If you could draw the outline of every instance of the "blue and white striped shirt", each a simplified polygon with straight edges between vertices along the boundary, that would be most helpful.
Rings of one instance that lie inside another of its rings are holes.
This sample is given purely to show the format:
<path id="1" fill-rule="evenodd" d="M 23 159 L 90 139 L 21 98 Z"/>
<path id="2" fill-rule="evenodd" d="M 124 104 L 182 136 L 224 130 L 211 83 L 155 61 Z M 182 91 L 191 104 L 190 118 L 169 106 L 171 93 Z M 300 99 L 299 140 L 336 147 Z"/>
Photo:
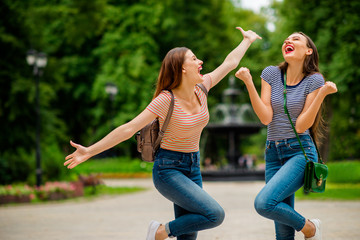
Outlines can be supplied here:
<path id="1" fill-rule="evenodd" d="M 278 140 L 296 137 L 283 107 L 284 99 L 283 93 L 284 87 L 284 77 L 279 67 L 275 66 L 268 66 L 262 71 L 261 78 L 264 80 L 271 86 L 271 103 L 273 110 L 273 118 L 267 129 L 267 140 Z M 292 120 L 295 126 L 298 117 L 302 111 L 306 100 L 307 95 L 324 85 L 324 79 L 322 75 L 318 73 L 316 73 L 303 78 L 296 86 L 287 86 L 287 107 Z M 309 134 L 309 130 L 307 130 L 301 135 Z"/>

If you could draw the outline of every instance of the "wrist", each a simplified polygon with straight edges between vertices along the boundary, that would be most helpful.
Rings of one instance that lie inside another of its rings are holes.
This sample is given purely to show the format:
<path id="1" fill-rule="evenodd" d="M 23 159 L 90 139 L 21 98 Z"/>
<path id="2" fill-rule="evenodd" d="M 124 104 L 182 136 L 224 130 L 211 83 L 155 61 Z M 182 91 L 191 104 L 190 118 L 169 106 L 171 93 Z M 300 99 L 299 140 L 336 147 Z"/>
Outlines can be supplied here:
<path id="1" fill-rule="evenodd" d="M 244 38 L 241 43 L 246 45 L 249 46 L 253 43 L 252 42 L 249 38 Z"/>
<path id="2" fill-rule="evenodd" d="M 318 97 L 324 98 L 329 94 L 329 92 L 328 94 L 325 88 L 321 88 L 318 95 L 320 96 Z"/>
<path id="3" fill-rule="evenodd" d="M 253 84 L 252 78 L 251 78 L 244 80 L 244 82 L 245 86 L 246 84 L 246 87 L 252 86 Z"/>

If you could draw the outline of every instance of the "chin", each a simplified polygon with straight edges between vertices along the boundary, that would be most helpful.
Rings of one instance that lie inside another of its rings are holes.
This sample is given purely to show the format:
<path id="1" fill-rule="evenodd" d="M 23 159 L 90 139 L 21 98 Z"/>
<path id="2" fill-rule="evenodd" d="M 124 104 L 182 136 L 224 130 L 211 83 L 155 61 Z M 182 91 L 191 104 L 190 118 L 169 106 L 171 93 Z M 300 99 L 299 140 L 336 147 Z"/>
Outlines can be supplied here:
<path id="1" fill-rule="evenodd" d="M 203 83 L 204 81 L 204 80 L 203 76 L 202 76 L 198 78 L 197 83 Z"/>

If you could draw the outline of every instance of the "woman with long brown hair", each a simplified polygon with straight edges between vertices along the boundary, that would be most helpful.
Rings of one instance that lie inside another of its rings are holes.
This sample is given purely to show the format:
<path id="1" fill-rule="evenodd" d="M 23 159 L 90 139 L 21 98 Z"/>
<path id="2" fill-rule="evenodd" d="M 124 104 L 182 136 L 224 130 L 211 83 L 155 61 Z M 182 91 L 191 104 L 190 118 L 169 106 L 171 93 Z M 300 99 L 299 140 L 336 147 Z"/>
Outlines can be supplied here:
<path id="1" fill-rule="evenodd" d="M 266 184 L 255 199 L 255 208 L 259 214 L 274 221 L 277 240 L 293 240 L 295 236 L 295 230 L 303 232 L 305 239 L 321 240 L 321 223 L 319 219 L 309 220 L 294 210 L 294 194 L 304 183 L 304 174 L 306 161 L 300 146 L 287 115 L 284 110 L 284 84 L 286 84 L 287 106 L 290 115 L 305 151 L 310 160 L 317 162 L 318 158 L 313 140 L 318 138 L 319 133 L 320 111 L 319 110 L 325 97 L 329 94 L 337 92 L 336 84 L 329 82 L 325 82 L 323 77 L 319 72 L 318 64 L 319 58 L 316 46 L 308 36 L 301 32 L 297 32 L 290 35 L 284 42 L 282 46 L 282 53 L 285 61 L 278 66 L 270 66 L 264 69 L 261 76 L 261 99 L 256 90 L 250 72 L 247 68 L 240 68 L 235 75 L 244 82 L 248 90 L 252 105 L 257 115 L 263 124 L 268 125 L 265 155 L 266 166 L 265 175 Z"/>
<path id="2" fill-rule="evenodd" d="M 155 156 L 153 171 L 153 180 L 155 186 L 161 194 L 174 203 L 175 219 L 165 224 L 153 220 L 150 224 L 146 240 L 161 240 L 171 236 L 183 240 L 196 240 L 198 231 L 218 226 L 224 220 L 224 211 L 218 203 L 202 189 L 202 181 L 200 169 L 199 141 L 202 130 L 208 122 L 209 117 L 206 92 L 212 88 L 232 70 L 236 68 L 252 42 L 260 38 L 256 33 L 238 28 L 242 33 L 244 39 L 233 51 L 229 53 L 222 64 L 212 72 L 204 76 L 200 74 L 203 62 L 197 58 L 190 49 L 184 47 L 171 49 L 163 60 L 158 79 L 156 90 L 153 99 L 143 112 L 129 122 L 118 127 L 98 142 L 88 147 L 82 146 L 71 141 L 71 145 L 76 148 L 75 152 L 67 156 L 64 165 L 71 169 L 95 155 L 108 149 L 128 139 L 150 122 L 158 117 L 161 129 L 167 114 L 171 100 L 171 90 L 174 96 L 175 102 L 171 119 L 161 142 L 160 147 Z M 201 87 L 206 87 L 204 92 Z"/>

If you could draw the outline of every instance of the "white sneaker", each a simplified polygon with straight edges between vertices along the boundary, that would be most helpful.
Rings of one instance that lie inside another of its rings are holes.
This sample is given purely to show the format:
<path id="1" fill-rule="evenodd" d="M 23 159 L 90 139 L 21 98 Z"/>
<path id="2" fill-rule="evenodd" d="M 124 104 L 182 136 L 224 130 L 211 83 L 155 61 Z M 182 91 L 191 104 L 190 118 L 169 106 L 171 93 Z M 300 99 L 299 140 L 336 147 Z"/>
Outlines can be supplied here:
<path id="1" fill-rule="evenodd" d="M 321 240 L 322 238 L 321 225 L 321 221 L 318 219 L 313 219 L 309 220 L 315 225 L 315 234 L 314 236 L 309 238 L 305 238 L 305 240 Z"/>
<path id="2" fill-rule="evenodd" d="M 160 223 L 154 220 L 152 220 L 149 225 L 149 226 L 147 234 L 146 240 L 155 240 L 155 238 L 156 232 L 160 225 Z"/>

